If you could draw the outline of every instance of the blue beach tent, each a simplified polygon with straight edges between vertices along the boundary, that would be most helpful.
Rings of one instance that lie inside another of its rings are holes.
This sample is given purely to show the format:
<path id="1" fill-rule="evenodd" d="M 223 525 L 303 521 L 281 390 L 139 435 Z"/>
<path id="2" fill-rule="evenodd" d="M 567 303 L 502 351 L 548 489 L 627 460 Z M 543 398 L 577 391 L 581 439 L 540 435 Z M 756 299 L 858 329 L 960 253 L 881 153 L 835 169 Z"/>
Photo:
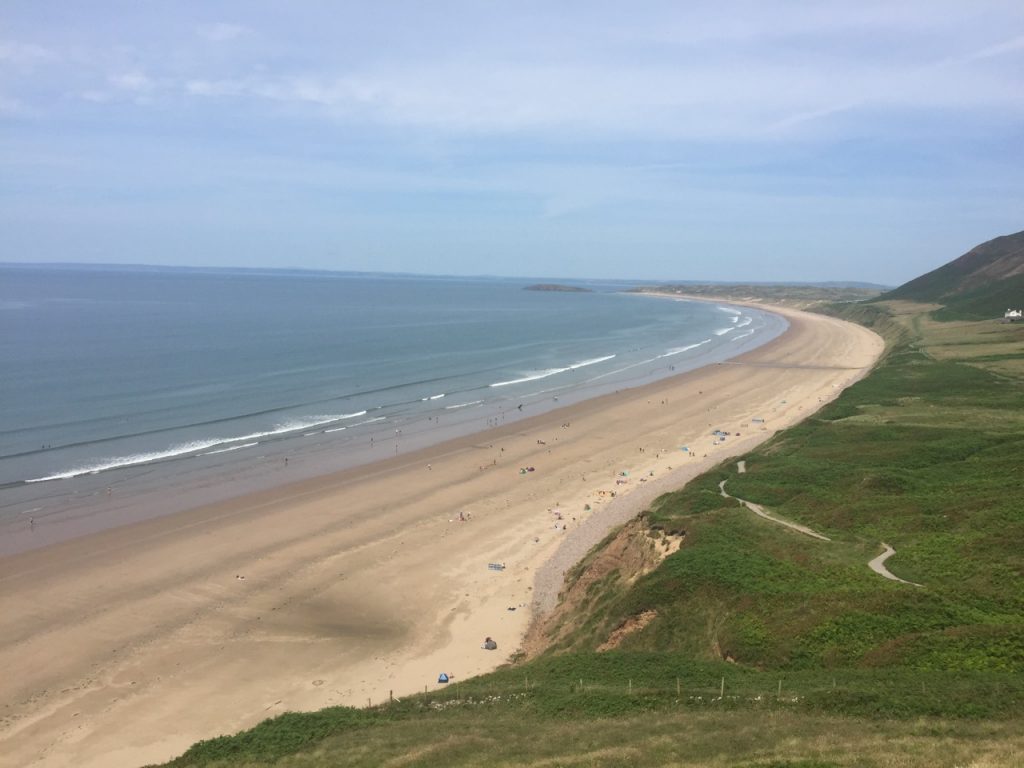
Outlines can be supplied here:
<path id="1" fill-rule="evenodd" d="M 449 682 L 449 678 L 447 674 L 442 672 L 439 676 L 438 679 L 438 683 L 447 683 Z"/>

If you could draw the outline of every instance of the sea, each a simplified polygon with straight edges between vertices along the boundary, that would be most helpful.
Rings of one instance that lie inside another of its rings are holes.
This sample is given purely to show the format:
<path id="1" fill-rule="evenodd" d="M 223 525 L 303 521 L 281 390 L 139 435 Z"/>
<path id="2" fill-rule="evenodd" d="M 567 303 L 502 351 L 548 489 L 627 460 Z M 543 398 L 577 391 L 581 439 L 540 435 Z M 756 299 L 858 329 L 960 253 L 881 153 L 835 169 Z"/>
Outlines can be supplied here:
<path id="1" fill-rule="evenodd" d="M 627 292 L 628 284 L 576 281 L 582 292 L 526 290 L 531 281 L 519 279 L 404 276 L 323 272 L 0 264 L 0 556 L 75 536 L 390 457 L 734 357 L 783 333 L 787 323 L 780 316 L 747 307 L 659 298 Z"/>

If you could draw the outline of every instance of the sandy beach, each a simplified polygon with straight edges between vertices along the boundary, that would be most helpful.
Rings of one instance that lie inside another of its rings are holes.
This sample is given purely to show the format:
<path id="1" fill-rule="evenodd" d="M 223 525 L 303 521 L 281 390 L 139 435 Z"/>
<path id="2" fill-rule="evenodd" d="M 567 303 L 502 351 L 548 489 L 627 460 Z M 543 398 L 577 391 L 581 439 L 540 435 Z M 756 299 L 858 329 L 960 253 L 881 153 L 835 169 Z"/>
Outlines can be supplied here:
<path id="1" fill-rule="evenodd" d="M 0 702 L 0 766 L 135 766 L 171 758 L 199 739 L 236 731 L 282 712 L 341 704 L 363 706 L 435 687 L 440 671 L 460 679 L 495 668 L 517 649 L 535 608 L 553 604 L 564 571 L 617 524 L 637 515 L 654 497 L 808 416 L 868 371 L 884 348 L 880 337 L 863 328 L 825 317 L 779 308 L 791 324 L 784 336 L 739 358 L 632 390 L 620 392 L 390 460 L 69 541 L 0 560 Z M 496 652 L 480 649 L 485 635 L 498 641 Z M 711 436 L 715 428 L 734 433 L 723 442 Z"/>

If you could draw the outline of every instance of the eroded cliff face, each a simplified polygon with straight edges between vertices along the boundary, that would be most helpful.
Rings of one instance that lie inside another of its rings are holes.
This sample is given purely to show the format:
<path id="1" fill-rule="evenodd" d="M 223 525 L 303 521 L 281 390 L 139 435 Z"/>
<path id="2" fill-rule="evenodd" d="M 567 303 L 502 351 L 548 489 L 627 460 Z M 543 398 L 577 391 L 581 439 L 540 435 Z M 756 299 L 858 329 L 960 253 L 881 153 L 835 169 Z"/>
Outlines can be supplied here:
<path id="1" fill-rule="evenodd" d="M 629 635 L 642 629 L 657 617 L 657 611 L 648 610 L 627 618 L 610 627 L 606 626 L 601 609 L 621 594 L 640 577 L 654 570 L 663 559 L 679 549 L 685 537 L 685 532 L 667 532 L 651 529 L 642 515 L 629 522 L 593 550 L 568 574 L 556 608 L 548 614 L 535 617 L 523 644 L 526 659 L 533 658 L 550 649 L 592 648 L 601 651 L 614 649 Z"/>

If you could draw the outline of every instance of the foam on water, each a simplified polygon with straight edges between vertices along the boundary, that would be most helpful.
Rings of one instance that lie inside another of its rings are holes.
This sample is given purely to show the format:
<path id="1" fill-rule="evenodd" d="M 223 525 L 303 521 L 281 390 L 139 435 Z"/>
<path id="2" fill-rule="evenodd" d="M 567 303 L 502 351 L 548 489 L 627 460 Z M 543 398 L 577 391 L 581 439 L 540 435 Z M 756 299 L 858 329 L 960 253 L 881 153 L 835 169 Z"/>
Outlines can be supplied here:
<path id="1" fill-rule="evenodd" d="M 352 425 L 354 427 L 361 426 L 386 420 L 386 417 L 378 417 L 363 421 Z"/>
<path id="2" fill-rule="evenodd" d="M 51 475 L 26 480 L 25 483 L 38 483 L 47 481 L 68 479 L 87 474 L 96 474 L 108 470 L 134 466 L 196 453 L 223 443 L 220 439 L 191 442 L 174 446 L 166 450 L 114 458 L 66 470 Z"/>
<path id="3" fill-rule="evenodd" d="M 704 341 L 673 349 L 671 349 L 663 354 L 658 356 L 659 360 L 661 358 L 669 357 L 681 354 L 711 342 L 711 339 L 702 340 Z"/>
<path id="4" fill-rule="evenodd" d="M 511 380 L 498 382 L 490 384 L 490 387 L 495 388 L 518 384 L 542 379 L 562 373 L 576 370 L 610 360 L 615 358 L 616 354 L 613 354 L 587 360 L 564 367 L 549 369 L 539 372 L 535 374 Z"/>
<path id="5" fill-rule="evenodd" d="M 227 447 L 212 451 L 205 452 L 198 454 L 204 456 L 209 455 L 213 455 L 230 452 L 259 445 L 259 441 L 255 442 L 247 443 L 240 445 Z"/>
<path id="6" fill-rule="evenodd" d="M 271 429 L 238 436 L 212 438 L 181 443 L 164 450 L 145 452 L 124 456 L 107 458 L 40 477 L 25 480 L 26 484 L 68 479 L 83 475 L 142 465 L 189 455 L 212 455 L 258 444 L 260 438 L 278 436 L 365 415 L 367 411 L 361 411 L 356 413 L 316 416 L 306 420 L 298 420 L 286 422 Z M 229 446 L 221 450 L 213 451 L 205 450 L 219 446 Z M 238 446 L 230 445 L 244 441 L 258 441 Z"/>
<path id="7" fill-rule="evenodd" d="M 468 407 L 482 404 L 485 401 L 481 400 L 475 400 L 470 402 L 450 405 L 444 407 L 447 410 L 454 410 Z"/>

